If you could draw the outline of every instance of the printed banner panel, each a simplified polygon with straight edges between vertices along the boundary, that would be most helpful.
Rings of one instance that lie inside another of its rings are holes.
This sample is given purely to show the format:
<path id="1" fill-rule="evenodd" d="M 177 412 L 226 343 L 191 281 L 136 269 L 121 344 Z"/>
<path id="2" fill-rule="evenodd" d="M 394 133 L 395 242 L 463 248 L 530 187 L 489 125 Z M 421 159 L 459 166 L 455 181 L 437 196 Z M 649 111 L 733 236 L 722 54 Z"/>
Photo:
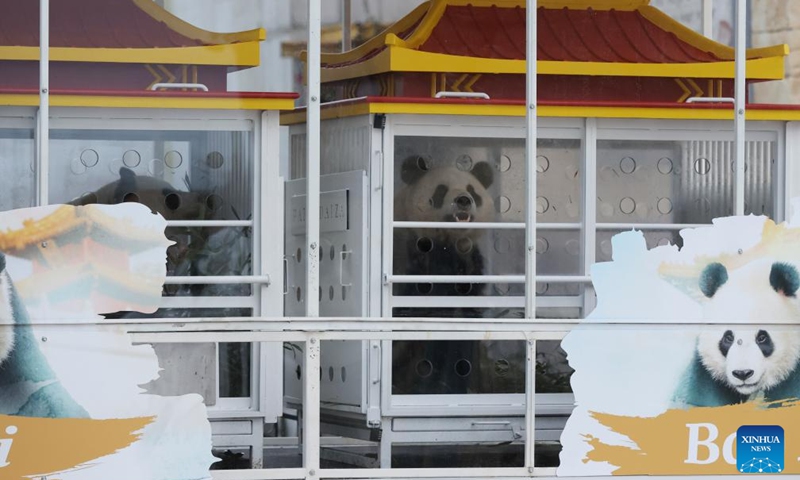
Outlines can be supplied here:
<path id="1" fill-rule="evenodd" d="M 0 427 L 0 479 L 15 480 L 43 477 L 53 480 L 189 480 L 210 478 L 209 467 L 216 460 L 211 454 L 211 431 L 205 406 L 199 394 L 170 397 L 144 394 L 141 386 L 159 378 L 158 359 L 151 345 L 133 345 L 130 336 L 119 326 L 86 324 L 101 321 L 100 314 L 121 311 L 152 313 L 158 308 L 166 272 L 166 248 L 171 244 L 164 235 L 165 220 L 140 204 L 127 203 L 118 205 L 54 206 L 0 212 Z"/>
<path id="2" fill-rule="evenodd" d="M 661 246 L 648 250 L 642 232 L 628 231 L 613 237 L 613 261 L 592 266 L 592 276 L 598 299 L 597 307 L 585 321 L 566 336 L 561 344 L 575 373 L 570 377 L 576 406 L 563 432 L 559 476 L 639 475 L 668 475 L 800 473 L 800 300 L 800 218 L 780 225 L 763 216 L 716 218 L 712 226 L 682 230 L 683 247 Z M 603 328 L 595 323 L 627 321 L 687 324 L 682 326 Z"/>

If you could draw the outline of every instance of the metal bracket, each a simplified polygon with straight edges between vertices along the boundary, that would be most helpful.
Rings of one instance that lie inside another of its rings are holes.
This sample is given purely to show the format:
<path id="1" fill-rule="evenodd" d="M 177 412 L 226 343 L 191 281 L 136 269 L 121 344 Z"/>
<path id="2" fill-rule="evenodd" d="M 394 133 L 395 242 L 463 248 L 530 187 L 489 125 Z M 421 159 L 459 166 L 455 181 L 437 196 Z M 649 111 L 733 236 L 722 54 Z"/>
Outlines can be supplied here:
<path id="1" fill-rule="evenodd" d="M 735 103 L 735 99 L 731 97 L 690 97 L 686 99 L 685 103 Z"/>
<path id="2" fill-rule="evenodd" d="M 483 92 L 454 92 L 440 91 L 435 94 L 435 98 L 477 98 L 489 100 L 490 96 Z"/>
<path id="3" fill-rule="evenodd" d="M 207 92 L 209 91 L 208 87 L 203 84 L 197 83 L 157 83 L 152 85 L 150 89 L 154 91 L 160 88 L 171 89 L 180 89 L 189 88 L 200 89 Z"/>

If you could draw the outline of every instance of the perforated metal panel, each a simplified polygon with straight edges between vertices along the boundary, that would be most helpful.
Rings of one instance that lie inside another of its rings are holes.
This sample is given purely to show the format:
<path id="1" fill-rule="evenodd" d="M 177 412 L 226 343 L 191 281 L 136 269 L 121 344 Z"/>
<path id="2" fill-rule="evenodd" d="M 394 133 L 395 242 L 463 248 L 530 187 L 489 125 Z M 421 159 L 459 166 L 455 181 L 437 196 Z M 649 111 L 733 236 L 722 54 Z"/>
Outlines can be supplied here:
<path id="1" fill-rule="evenodd" d="M 319 315 L 331 317 L 358 317 L 366 315 L 367 301 L 367 263 L 365 250 L 367 214 L 365 204 L 367 179 L 363 171 L 321 176 L 320 222 L 320 288 L 310 299 L 319 302 Z M 366 342 L 356 341 L 329 341 L 321 343 L 321 400 L 337 407 L 361 408 L 366 402 Z M 287 287 L 284 304 L 286 316 L 305 316 L 305 302 L 310 298 L 305 290 L 306 272 L 305 244 L 306 214 L 305 179 L 287 181 L 285 219 L 286 229 L 285 248 Z M 287 400 L 298 403 L 302 397 L 302 377 L 305 373 L 300 352 L 288 350 L 285 357 L 285 389 Z"/>

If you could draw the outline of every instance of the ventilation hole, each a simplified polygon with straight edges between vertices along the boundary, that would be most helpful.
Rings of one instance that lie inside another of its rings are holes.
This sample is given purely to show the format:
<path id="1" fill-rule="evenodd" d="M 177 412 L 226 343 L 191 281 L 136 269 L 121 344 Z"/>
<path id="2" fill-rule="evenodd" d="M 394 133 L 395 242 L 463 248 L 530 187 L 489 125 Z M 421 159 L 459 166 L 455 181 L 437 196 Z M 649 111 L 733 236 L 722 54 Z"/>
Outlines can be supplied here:
<path id="1" fill-rule="evenodd" d="M 295 255 L 297 263 L 301 263 L 302 261 L 302 249 L 298 247 Z"/>
<path id="2" fill-rule="evenodd" d="M 332 366 L 330 366 L 328 370 L 328 376 L 330 381 L 333 381 L 334 377 L 334 370 Z"/>
<path id="3" fill-rule="evenodd" d="M 663 157 L 658 160 L 657 165 L 657 170 L 662 174 L 666 175 L 672 173 L 674 167 L 673 162 L 669 157 Z"/>
<path id="4" fill-rule="evenodd" d="M 606 258 L 610 258 L 612 253 L 612 245 L 610 241 L 606 239 L 606 240 L 601 241 L 600 246 L 601 253 L 605 255 Z"/>
<path id="5" fill-rule="evenodd" d="M 206 157 L 206 164 L 210 167 L 216 169 L 220 168 L 224 163 L 225 160 L 223 155 L 219 151 L 214 151 L 209 153 Z"/>
<path id="6" fill-rule="evenodd" d="M 458 376 L 463 378 L 468 376 L 471 372 L 472 367 L 470 362 L 465 359 L 459 359 L 454 366 L 454 371 Z"/>
<path id="7" fill-rule="evenodd" d="M 537 196 L 536 205 L 536 210 L 538 214 L 543 214 L 549 210 L 550 206 L 549 201 L 546 197 L 542 196 L 538 197 Z"/>
<path id="8" fill-rule="evenodd" d="M 633 173 L 636 169 L 636 161 L 631 157 L 626 157 L 620 160 L 620 169 L 623 173 L 628 174 Z"/>
<path id="9" fill-rule="evenodd" d="M 417 166 L 420 170 L 424 171 L 428 171 L 430 167 L 430 163 L 429 160 L 421 156 L 417 156 Z"/>
<path id="10" fill-rule="evenodd" d="M 673 209 L 673 204 L 669 198 L 660 198 L 657 203 L 657 209 L 660 213 L 665 215 L 671 213 Z"/>
<path id="11" fill-rule="evenodd" d="M 472 290 L 473 286 L 469 283 L 461 283 L 455 285 L 454 288 L 457 293 L 461 295 L 465 295 L 469 294 Z"/>
<path id="12" fill-rule="evenodd" d="M 499 283 L 494 285 L 494 289 L 499 295 L 503 295 L 504 296 L 508 294 L 510 290 L 510 288 L 509 284 L 505 283 Z"/>
<path id="13" fill-rule="evenodd" d="M 470 171 L 473 167 L 473 162 L 472 158 L 468 155 L 462 155 L 457 158 L 455 163 L 457 169 L 466 172 Z"/>
<path id="14" fill-rule="evenodd" d="M 330 259 L 333 260 L 335 259 L 335 250 L 334 246 L 331 245 L 329 252 Z"/>
<path id="15" fill-rule="evenodd" d="M 417 362 L 415 366 L 415 372 L 418 376 L 422 378 L 426 378 L 430 376 L 433 371 L 433 365 L 429 360 L 425 359 Z"/>
<path id="16" fill-rule="evenodd" d="M 87 149 L 82 151 L 80 155 L 80 160 L 82 164 L 88 168 L 94 167 L 98 164 L 99 160 L 99 156 L 98 152 L 92 149 Z"/>
<path id="17" fill-rule="evenodd" d="M 205 202 L 207 207 L 210 211 L 214 212 L 218 210 L 222 207 L 223 201 L 222 197 L 216 194 L 212 194 L 207 196 Z"/>
<path id="18" fill-rule="evenodd" d="M 322 288 L 320 285 L 319 290 L 319 301 L 321 302 L 323 298 Z"/>
<path id="19" fill-rule="evenodd" d="M 182 155 L 177 151 L 173 150 L 166 153 L 164 158 L 164 162 L 166 166 L 172 169 L 177 169 L 182 165 L 183 159 Z"/>
<path id="20" fill-rule="evenodd" d="M 494 244 L 494 248 L 497 253 L 501 254 L 505 254 L 509 252 L 511 248 L 511 242 L 508 238 L 504 237 L 500 237 L 495 240 Z"/>
<path id="21" fill-rule="evenodd" d="M 141 161 L 141 155 L 135 150 L 129 150 L 124 153 L 122 157 L 122 161 L 124 165 L 130 168 L 134 168 L 140 165 Z"/>
<path id="22" fill-rule="evenodd" d="M 580 245 L 579 241 L 574 239 L 569 239 L 565 244 L 565 250 L 571 255 L 575 256 L 579 255 L 580 251 Z"/>
<path id="23" fill-rule="evenodd" d="M 429 283 L 420 283 L 416 284 L 416 286 L 417 291 L 421 294 L 426 295 L 431 293 L 433 289 L 433 284 Z"/>
<path id="24" fill-rule="evenodd" d="M 300 380 L 302 376 L 302 369 L 300 365 L 297 365 L 295 371 L 297 379 Z"/>
<path id="25" fill-rule="evenodd" d="M 344 244 L 342 246 L 342 259 L 345 260 L 347 259 L 347 246 L 348 245 Z"/>
<path id="26" fill-rule="evenodd" d="M 536 294 L 538 295 L 542 295 L 546 293 L 549 289 L 549 284 L 547 283 L 537 283 L 536 286 Z"/>
<path id="27" fill-rule="evenodd" d="M 536 160 L 537 162 L 537 172 L 539 173 L 543 173 L 547 171 L 549 169 L 550 165 L 549 159 L 545 156 L 543 155 L 539 155 Z"/>
<path id="28" fill-rule="evenodd" d="M 636 206 L 636 202 L 630 197 L 624 197 L 620 202 L 619 207 L 621 212 L 625 214 L 631 214 L 635 210 Z"/>
<path id="29" fill-rule="evenodd" d="M 123 200 L 123 202 L 138 202 L 139 200 L 139 196 L 135 193 L 131 192 L 124 195 Z"/>
<path id="30" fill-rule="evenodd" d="M 148 171 L 152 176 L 157 177 L 162 177 L 164 173 L 164 162 L 159 159 L 154 159 L 150 161 L 148 167 Z"/>
<path id="31" fill-rule="evenodd" d="M 417 250 L 422 253 L 429 253 L 433 248 L 433 242 L 430 238 L 426 237 L 422 237 L 417 240 L 416 245 Z"/>
<path id="32" fill-rule="evenodd" d="M 87 168 L 77 157 L 70 162 L 70 169 L 74 175 L 81 175 L 87 172 Z"/>
<path id="33" fill-rule="evenodd" d="M 298 286 L 297 288 L 296 286 L 296 298 L 298 302 L 301 302 L 302 300 L 302 288 Z"/>
<path id="34" fill-rule="evenodd" d="M 165 196 L 165 204 L 167 208 L 173 211 L 178 210 L 181 205 L 181 199 L 179 195 L 175 193 L 171 193 Z"/>
<path id="35" fill-rule="evenodd" d="M 332 301 L 333 301 L 334 297 L 334 287 L 331 285 L 329 288 L 329 300 Z"/>
<path id="36" fill-rule="evenodd" d="M 611 204 L 607 202 L 601 202 L 599 205 L 598 209 L 599 209 L 601 215 L 606 218 L 611 217 L 614 215 L 614 206 Z"/>
<path id="37" fill-rule="evenodd" d="M 499 213 L 506 213 L 510 210 L 511 206 L 511 202 L 509 198 L 505 196 L 499 196 L 496 200 L 496 208 Z"/>
<path id="38" fill-rule="evenodd" d="M 346 367 L 342 366 L 341 369 L 341 377 L 342 383 L 344 383 L 346 382 L 347 372 Z"/>
<path id="39" fill-rule="evenodd" d="M 501 155 L 498 160 L 497 163 L 497 169 L 501 172 L 505 172 L 509 170 L 511 166 L 511 158 L 506 155 Z"/>
<path id="40" fill-rule="evenodd" d="M 473 243 L 471 239 L 466 237 L 462 237 L 456 240 L 456 247 L 457 251 L 461 254 L 466 254 L 473 250 Z"/>
<path id="41" fill-rule="evenodd" d="M 494 370 L 497 376 L 505 376 L 509 373 L 510 369 L 510 363 L 504 359 L 500 359 L 494 362 Z"/>
<path id="42" fill-rule="evenodd" d="M 341 291 L 342 301 L 345 301 L 346 299 L 346 291 L 347 287 L 346 286 L 342 286 Z"/>
<path id="43" fill-rule="evenodd" d="M 711 166 L 710 161 L 706 158 L 702 157 L 697 159 L 694 163 L 694 172 L 700 175 L 704 175 L 710 172 Z"/>
<path id="44" fill-rule="evenodd" d="M 536 253 L 538 254 L 542 254 L 548 251 L 549 247 L 549 243 L 546 238 L 540 237 L 536 239 Z"/>

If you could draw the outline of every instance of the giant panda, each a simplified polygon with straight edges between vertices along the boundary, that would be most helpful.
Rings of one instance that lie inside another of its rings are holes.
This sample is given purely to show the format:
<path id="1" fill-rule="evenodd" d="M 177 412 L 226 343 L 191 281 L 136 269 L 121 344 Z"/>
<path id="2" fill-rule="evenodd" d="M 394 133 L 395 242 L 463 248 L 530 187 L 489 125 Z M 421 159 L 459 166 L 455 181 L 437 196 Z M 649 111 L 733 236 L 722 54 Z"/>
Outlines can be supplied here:
<path id="1" fill-rule="evenodd" d="M 39 347 L 38 342 L 33 334 L 26 309 L 20 299 L 6 268 L 5 256 L 0 252 L 0 414 L 44 418 L 89 418 L 88 412 L 74 400 L 60 383 Z"/>
<path id="2" fill-rule="evenodd" d="M 452 166 L 431 167 L 423 157 L 412 154 L 402 162 L 400 173 L 402 185 L 396 192 L 394 203 L 394 218 L 420 222 L 491 222 L 496 212 L 493 199 L 487 189 L 492 185 L 494 178 L 493 169 L 487 161 L 477 162 L 468 172 Z M 484 275 L 484 257 L 478 243 L 487 230 L 458 228 L 460 229 L 397 229 L 395 233 L 394 260 L 397 272 L 408 275 Z M 484 287 L 478 284 L 422 284 L 399 284 L 397 295 L 420 295 L 435 296 L 482 295 Z"/>
<path id="3" fill-rule="evenodd" d="M 493 198 L 487 189 L 494 183 L 493 167 L 486 161 L 476 162 L 470 170 L 449 166 L 432 166 L 423 156 L 411 155 L 400 164 L 400 188 L 396 189 L 394 204 L 394 220 L 424 222 L 491 222 L 496 212 Z M 395 341 L 393 345 L 393 388 L 395 392 L 407 394 L 454 394 L 471 393 L 474 384 L 480 384 L 480 361 L 476 359 L 479 348 L 475 341 Z M 488 234 L 486 229 L 414 229 L 397 228 L 394 234 L 394 273 L 402 275 L 485 275 L 485 260 L 479 244 L 482 236 Z M 394 284 L 394 294 L 406 296 L 477 296 L 483 294 L 484 285 L 471 283 L 448 284 L 434 283 Z M 392 315 L 408 317 L 475 317 L 484 315 L 481 309 L 465 308 L 395 308 Z"/>
<path id="4" fill-rule="evenodd" d="M 787 263 L 766 260 L 752 263 L 729 273 L 725 266 L 717 262 L 707 265 L 699 277 L 699 288 L 707 300 L 704 306 L 704 318 L 732 323 L 704 329 L 698 336 L 693 358 L 678 388 L 674 400 L 678 405 L 709 407 L 727 405 L 750 401 L 776 402 L 800 397 L 800 332 L 795 325 L 788 328 L 753 327 L 748 325 L 737 325 L 732 322 L 763 323 L 796 323 L 800 318 L 797 294 L 800 284 L 800 276 L 796 267 Z"/>

